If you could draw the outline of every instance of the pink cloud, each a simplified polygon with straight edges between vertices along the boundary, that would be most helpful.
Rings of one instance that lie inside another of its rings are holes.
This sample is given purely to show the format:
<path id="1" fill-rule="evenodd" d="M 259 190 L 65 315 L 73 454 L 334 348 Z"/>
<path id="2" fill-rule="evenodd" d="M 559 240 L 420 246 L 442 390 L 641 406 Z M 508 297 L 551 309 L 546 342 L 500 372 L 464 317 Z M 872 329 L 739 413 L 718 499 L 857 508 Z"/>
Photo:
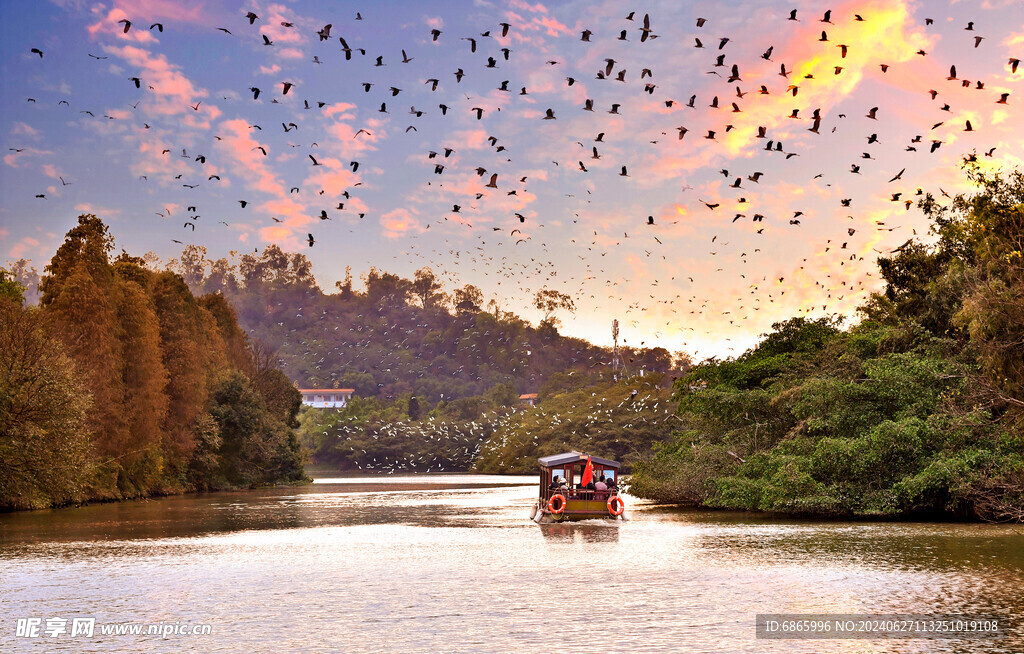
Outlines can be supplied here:
<path id="1" fill-rule="evenodd" d="M 11 131 L 12 135 L 22 135 L 32 137 L 37 137 L 41 132 L 38 130 L 23 122 L 16 122 Z"/>
<path id="2" fill-rule="evenodd" d="M 288 195 L 283 183 L 272 172 L 259 148 L 267 149 L 266 145 L 260 143 L 252 137 L 252 131 L 248 123 L 240 119 L 233 119 L 222 122 L 220 126 L 224 135 L 217 145 L 218 149 L 231 157 L 246 172 L 245 177 L 248 181 L 247 186 L 271 195 L 284 198 Z"/>
<path id="3" fill-rule="evenodd" d="M 43 249 L 40 248 L 41 242 L 37 239 L 30 237 L 24 237 L 8 250 L 8 255 L 13 259 L 17 259 L 24 258 L 26 254 L 37 253 L 41 255 Z"/>
<path id="4" fill-rule="evenodd" d="M 124 24 L 118 22 L 122 20 L 131 20 L 130 16 L 122 9 L 115 7 L 108 12 L 106 16 L 102 17 L 95 23 L 87 27 L 89 34 L 95 39 L 97 35 L 112 36 L 123 41 L 133 41 L 139 43 L 153 43 L 157 41 L 150 30 L 146 29 L 148 26 L 132 23 L 127 32 L 124 31 Z"/>
<path id="5" fill-rule="evenodd" d="M 384 235 L 389 238 L 398 238 L 404 236 L 409 233 L 422 233 L 426 230 L 417 218 L 420 213 L 415 209 L 398 208 L 382 215 L 380 219 L 380 224 L 384 231 Z"/>
<path id="6" fill-rule="evenodd" d="M 54 152 L 47 150 L 40 150 L 28 147 L 30 148 L 18 148 L 19 152 L 10 152 L 4 156 L 4 162 L 9 166 L 16 168 L 20 167 L 19 160 L 23 157 L 46 155 L 52 155 Z"/>
<path id="7" fill-rule="evenodd" d="M 140 69 L 139 76 L 142 80 L 143 90 L 155 99 L 145 103 L 142 108 L 150 115 L 172 115 L 187 114 L 193 119 L 192 122 L 196 127 L 207 128 L 209 121 L 217 118 L 221 111 L 213 105 L 199 104 L 199 110 L 193 110 L 194 106 L 209 95 L 205 89 L 195 87 L 187 77 L 181 73 L 179 67 L 169 63 L 163 54 L 154 55 L 144 49 L 129 45 L 121 47 L 104 46 L 104 50 L 121 58 Z M 197 115 L 202 117 L 199 121 Z"/>
<path id="8" fill-rule="evenodd" d="M 305 57 L 304 52 L 300 49 L 292 47 L 287 48 L 282 48 L 277 51 L 278 56 L 285 59 L 301 59 Z"/>

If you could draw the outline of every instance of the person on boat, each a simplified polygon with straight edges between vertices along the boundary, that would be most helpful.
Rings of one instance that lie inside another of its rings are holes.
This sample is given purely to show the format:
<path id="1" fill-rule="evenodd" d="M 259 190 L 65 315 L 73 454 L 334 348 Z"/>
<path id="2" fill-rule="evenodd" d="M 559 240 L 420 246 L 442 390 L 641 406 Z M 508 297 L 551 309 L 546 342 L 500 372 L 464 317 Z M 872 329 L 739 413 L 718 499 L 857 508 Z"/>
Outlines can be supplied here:
<path id="1" fill-rule="evenodd" d="M 595 490 L 600 491 L 607 491 L 608 487 L 606 483 L 603 473 L 599 478 L 595 485 L 594 483 Z"/>
<path id="2" fill-rule="evenodd" d="M 560 487 L 560 481 L 559 483 L 560 478 L 556 476 L 557 477 L 553 477 L 551 482 L 549 485 L 549 490 L 558 490 Z"/>

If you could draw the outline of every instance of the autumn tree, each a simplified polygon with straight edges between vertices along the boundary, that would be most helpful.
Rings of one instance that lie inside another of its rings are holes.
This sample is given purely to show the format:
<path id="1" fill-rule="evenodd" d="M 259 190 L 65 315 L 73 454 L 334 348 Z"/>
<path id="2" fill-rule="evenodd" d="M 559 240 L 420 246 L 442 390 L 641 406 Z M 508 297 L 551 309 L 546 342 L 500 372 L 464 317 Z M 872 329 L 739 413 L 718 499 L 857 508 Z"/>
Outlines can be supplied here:
<path id="1" fill-rule="evenodd" d="M 119 490 L 128 495 L 139 494 L 159 484 L 162 464 L 162 426 L 168 407 L 168 397 L 163 393 L 168 380 L 161 354 L 159 326 L 153 304 L 144 285 L 152 273 L 131 262 L 119 261 L 115 266 L 118 276 L 118 297 L 115 311 L 121 348 L 125 354 L 122 358 L 120 371 L 124 393 L 121 404 L 122 416 L 125 422 L 126 438 L 119 446 L 117 461 L 120 472 L 118 482 Z"/>
<path id="2" fill-rule="evenodd" d="M 122 347 L 118 338 L 117 309 L 119 298 L 113 271 L 108 259 L 113 243 L 105 225 L 93 215 L 85 214 L 79 217 L 77 226 L 70 230 L 48 266 L 40 285 L 42 293 L 40 303 L 55 335 L 59 338 L 93 396 L 94 408 L 88 415 L 88 428 L 96 440 L 96 451 L 104 460 L 115 462 L 129 440 L 122 409 L 124 394 L 124 380 L 121 373 Z M 116 466 L 107 469 L 116 478 Z"/>
<path id="3" fill-rule="evenodd" d="M 211 374 L 226 365 L 225 347 L 212 315 L 201 307 L 180 276 L 170 272 L 162 272 L 155 275 L 150 289 L 159 323 L 163 362 L 168 374 L 165 390 L 169 407 L 164 424 L 165 443 L 163 448 L 170 471 L 182 473 L 196 443 L 193 428 L 204 410 Z"/>

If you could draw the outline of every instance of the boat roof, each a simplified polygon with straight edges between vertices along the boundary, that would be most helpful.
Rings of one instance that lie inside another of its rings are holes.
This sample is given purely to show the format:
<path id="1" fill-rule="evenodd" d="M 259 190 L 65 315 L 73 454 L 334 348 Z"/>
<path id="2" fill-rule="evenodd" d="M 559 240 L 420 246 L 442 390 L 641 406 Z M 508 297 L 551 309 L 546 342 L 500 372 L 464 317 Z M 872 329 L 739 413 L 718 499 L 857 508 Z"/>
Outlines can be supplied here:
<path id="1" fill-rule="evenodd" d="M 608 468 L 618 469 L 621 463 L 614 461 L 574 451 L 540 458 L 538 460 L 542 467 L 552 467 L 582 462 L 585 462 L 589 456 L 594 464 L 598 464 Z"/>

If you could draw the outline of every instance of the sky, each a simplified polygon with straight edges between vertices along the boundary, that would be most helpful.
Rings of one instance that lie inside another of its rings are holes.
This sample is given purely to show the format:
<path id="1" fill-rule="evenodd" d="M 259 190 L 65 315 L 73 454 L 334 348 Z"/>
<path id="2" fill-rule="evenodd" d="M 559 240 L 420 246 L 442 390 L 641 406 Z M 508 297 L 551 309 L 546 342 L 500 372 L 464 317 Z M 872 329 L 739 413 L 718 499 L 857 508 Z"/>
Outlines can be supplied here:
<path id="1" fill-rule="evenodd" d="M 293 1 L 50 0 L 0 2 L 0 262 L 28 259 L 41 270 L 81 213 L 94 213 L 108 224 L 119 248 L 137 256 L 151 251 L 166 265 L 189 243 L 204 246 L 212 260 L 275 245 L 310 257 L 320 287 L 330 293 L 349 265 L 356 277 L 373 267 L 409 278 L 426 265 L 442 279 L 447 291 L 473 283 L 502 308 L 537 323 L 533 294 L 547 288 L 571 295 L 577 309 L 559 314 L 562 333 L 609 345 L 613 318 L 627 344 L 686 352 L 697 358 L 738 356 L 780 319 L 841 315 L 854 319 L 856 307 L 881 286 L 876 261 L 913 237 L 928 241 L 927 222 L 915 205 L 922 192 L 954 194 L 968 189 L 961 165 L 972 152 L 986 171 L 1020 167 L 1024 66 L 1013 72 L 1013 60 L 1024 58 L 1024 1 L 914 2 L 909 0 L 662 2 L 397 1 L 372 3 Z"/>

